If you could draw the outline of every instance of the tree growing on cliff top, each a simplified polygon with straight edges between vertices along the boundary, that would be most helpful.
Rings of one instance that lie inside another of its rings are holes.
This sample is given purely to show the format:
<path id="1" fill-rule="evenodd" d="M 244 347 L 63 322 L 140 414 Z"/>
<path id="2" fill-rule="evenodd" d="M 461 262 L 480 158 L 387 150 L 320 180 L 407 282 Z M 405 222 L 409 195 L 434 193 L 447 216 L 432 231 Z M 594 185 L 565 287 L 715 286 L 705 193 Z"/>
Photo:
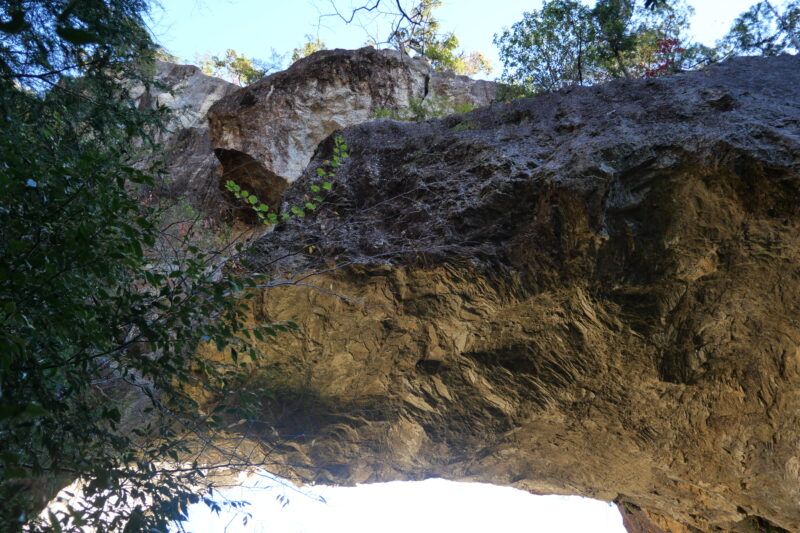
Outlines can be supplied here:
<path id="1" fill-rule="evenodd" d="M 424 57 L 430 61 L 432 68 L 440 70 L 450 70 L 463 75 L 473 75 L 481 72 L 490 73 L 492 69 L 488 60 L 480 52 L 467 53 L 458 51 L 459 41 L 453 32 L 442 33 L 440 29 L 440 23 L 433 15 L 433 10 L 442 5 L 442 0 L 421 0 L 407 13 L 411 23 L 395 28 L 388 41 L 399 50 L 409 52 Z"/>
<path id="2" fill-rule="evenodd" d="M 348 24 L 358 21 L 360 16 L 366 14 L 389 19 L 391 26 L 388 37 L 383 41 L 376 37 L 369 40 L 374 44 L 388 44 L 409 55 L 425 57 L 436 70 L 450 70 L 463 75 L 473 75 L 483 72 L 487 74 L 493 70 L 490 62 L 479 52 L 467 53 L 459 50 L 459 41 L 453 32 L 441 32 L 439 21 L 433 15 L 433 10 L 442 6 L 442 0 L 415 0 L 413 4 L 402 0 L 372 0 L 348 11 L 340 10 L 335 1 L 330 2 L 334 12 L 322 15 L 322 17 L 336 17 Z"/>
<path id="3" fill-rule="evenodd" d="M 227 49 L 224 55 L 218 56 L 203 57 L 198 59 L 198 66 L 207 74 L 224 79 L 241 86 L 249 85 L 259 80 L 271 72 L 280 70 L 285 58 L 272 49 L 271 61 L 266 61 L 247 57 L 232 49 Z"/>
<path id="4" fill-rule="evenodd" d="M 30 1 L 0 0 L 0 265 L 0 521 L 3 531 L 166 531 L 170 523 L 185 517 L 187 505 L 201 500 L 205 467 L 197 456 L 198 443 L 211 446 L 215 427 L 224 424 L 225 412 L 199 417 L 190 389 L 213 396 L 239 379 L 238 353 L 259 356 L 247 343 L 248 335 L 262 332 L 243 328 L 244 305 L 229 298 L 243 289 L 241 283 L 223 268 L 223 252 L 207 253 L 159 222 L 159 213 L 138 200 L 136 187 L 153 184 L 157 177 L 136 167 L 137 148 L 163 123 L 162 112 L 136 109 L 119 79 L 149 83 L 146 73 L 157 50 L 145 26 L 146 0 Z M 77 479 L 82 482 L 82 497 L 42 518 L 36 515 L 60 488 Z M 211 366 L 194 354 L 203 341 L 230 348 L 233 360 Z M 161 256 L 158 243 L 181 253 Z M 226 460 L 247 465 L 248 460 L 229 456 Z"/>
<path id="5" fill-rule="evenodd" d="M 504 64 L 502 80 L 531 93 L 554 90 L 572 85 L 589 85 L 621 77 L 645 77 L 651 75 L 663 64 L 673 71 L 683 68 L 690 68 L 714 58 L 714 51 L 697 44 L 686 43 L 685 33 L 692 10 L 685 2 L 654 2 L 647 6 L 634 0 L 599 0 L 592 9 L 577 0 L 552 0 L 544 2 L 541 9 L 525 13 L 522 20 L 494 37 Z"/>
<path id="6" fill-rule="evenodd" d="M 309 34 L 306 34 L 306 42 L 303 46 L 294 49 L 291 58 L 292 62 L 296 62 L 300 59 L 312 54 L 312 53 L 326 49 L 325 43 L 318 38 L 316 38 Z"/>
<path id="7" fill-rule="evenodd" d="M 796 53 L 800 52 L 800 0 L 787 1 L 781 7 L 769 0 L 762 0 L 752 6 L 735 20 L 733 26 L 722 42 L 723 47 L 731 54 L 772 56 L 792 51 Z"/>

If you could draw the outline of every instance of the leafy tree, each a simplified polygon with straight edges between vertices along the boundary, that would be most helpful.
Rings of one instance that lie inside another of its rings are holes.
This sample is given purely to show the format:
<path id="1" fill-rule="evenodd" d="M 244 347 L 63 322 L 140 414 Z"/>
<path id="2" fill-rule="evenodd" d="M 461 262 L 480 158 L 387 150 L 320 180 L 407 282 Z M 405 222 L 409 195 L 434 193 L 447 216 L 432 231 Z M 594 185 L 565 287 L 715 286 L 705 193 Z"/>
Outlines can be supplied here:
<path id="1" fill-rule="evenodd" d="M 779 10 L 770 0 L 762 0 L 755 4 L 737 18 L 729 32 L 723 40 L 723 45 L 730 54 L 757 55 L 771 56 L 791 51 L 800 52 L 800 0 L 786 1 Z"/>
<path id="2" fill-rule="evenodd" d="M 433 68 L 441 70 L 450 70 L 463 75 L 471 75 L 483 72 L 490 73 L 492 69 L 488 60 L 478 52 L 467 54 L 463 52 L 458 52 L 459 41 L 452 32 L 441 34 L 439 21 L 433 16 L 433 10 L 441 6 L 443 0 L 420 0 L 407 15 L 410 24 L 395 28 L 390 38 L 390 42 L 401 51 L 410 52 L 424 57 L 430 61 Z"/>
<path id="3" fill-rule="evenodd" d="M 273 50 L 270 62 L 244 56 L 232 49 L 227 49 L 224 55 L 201 58 L 199 62 L 200 68 L 207 74 L 224 79 L 241 86 L 246 86 L 259 80 L 272 71 L 279 70 L 283 62 L 283 57 Z"/>
<path id="4" fill-rule="evenodd" d="M 597 29 L 592 20 L 589 8 L 576 0 L 553 0 L 544 4 L 541 10 L 524 13 L 524 19 L 494 38 L 504 65 L 502 78 L 504 82 L 538 91 L 548 91 L 575 84 L 579 85 L 595 83 L 599 74 L 598 63 Z"/>
<path id="5" fill-rule="evenodd" d="M 614 77 L 631 77 L 624 56 L 636 49 L 637 39 L 637 30 L 634 26 L 634 0 L 599 0 L 591 13 L 598 30 L 599 40 L 600 60 L 604 63 L 605 69 Z"/>
<path id="6" fill-rule="evenodd" d="M 193 241 L 191 223 L 163 225 L 159 211 L 138 201 L 137 186 L 155 184 L 155 174 L 134 167 L 140 146 L 163 124 L 162 112 L 136 109 L 119 79 L 147 81 L 157 49 L 145 27 L 147 0 L 0 0 L 0 325 L 0 522 L 4 531 L 165 531 L 171 522 L 184 518 L 188 504 L 200 501 L 206 468 L 222 466 L 198 464 L 198 443 L 213 443 L 215 432 L 231 415 L 220 409 L 213 417 L 199 417 L 193 397 L 198 391 L 211 398 L 243 379 L 238 354 L 259 355 L 248 343 L 249 335 L 263 336 L 264 328 L 244 329 L 245 300 L 233 298 L 244 286 L 224 265 L 234 249 L 203 251 Z M 83 494 L 43 519 L 36 515 L 60 488 L 74 480 L 80 480 Z M 228 350 L 232 360 L 212 366 L 195 354 L 204 341 Z M 230 457 L 225 460 L 246 465 L 247 460 Z"/>
<path id="7" fill-rule="evenodd" d="M 631 0 L 599 0 L 592 10 L 576 0 L 551 0 L 544 2 L 541 10 L 525 13 L 522 20 L 494 38 L 504 65 L 502 80 L 531 93 L 552 90 L 572 85 L 592 84 L 619 77 L 644 77 L 665 64 L 670 72 L 682 68 L 691 68 L 714 57 L 714 51 L 696 44 L 682 44 L 692 9 L 683 2 L 654 2 L 646 7 Z M 667 50 L 662 46 L 665 42 L 671 43 Z"/>
<path id="8" fill-rule="evenodd" d="M 324 14 L 320 17 L 336 17 L 347 24 L 355 22 L 363 23 L 362 15 L 371 17 L 366 24 L 371 24 L 378 16 L 390 19 L 392 28 L 386 41 L 381 42 L 377 39 L 370 37 L 369 42 L 374 45 L 389 44 L 404 53 L 424 57 L 430 61 L 433 68 L 441 70 L 451 70 L 463 75 L 471 75 L 483 72 L 489 74 L 493 68 L 490 63 L 480 52 L 466 53 L 458 50 L 459 42 L 452 32 L 441 33 L 439 21 L 433 16 L 433 10 L 442 5 L 442 0 L 416 0 L 412 5 L 403 0 L 370 0 L 354 7 L 348 13 L 340 11 L 335 0 L 329 2 L 333 12 Z"/>
<path id="9" fill-rule="evenodd" d="M 306 36 L 307 41 L 302 47 L 294 49 L 291 57 L 292 63 L 315 52 L 326 49 L 325 43 L 318 38 L 316 38 L 308 34 Z"/>
<path id="10" fill-rule="evenodd" d="M 691 70 L 721 59 L 719 49 L 691 42 L 686 33 L 689 27 L 689 20 L 694 11 L 686 2 L 674 1 L 670 3 L 656 3 L 649 9 L 636 9 L 634 18 L 636 46 L 623 57 L 629 66 L 628 76 L 633 77 L 646 77 L 669 74 L 681 70 Z"/>

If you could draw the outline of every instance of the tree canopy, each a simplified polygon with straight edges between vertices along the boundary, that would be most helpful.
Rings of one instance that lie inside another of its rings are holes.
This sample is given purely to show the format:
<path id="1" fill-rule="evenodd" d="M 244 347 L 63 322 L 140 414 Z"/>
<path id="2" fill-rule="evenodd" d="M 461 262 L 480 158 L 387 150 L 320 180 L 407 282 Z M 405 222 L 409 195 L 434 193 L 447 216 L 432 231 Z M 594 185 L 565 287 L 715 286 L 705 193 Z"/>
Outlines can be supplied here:
<path id="1" fill-rule="evenodd" d="M 786 2 L 781 6 L 774 4 L 769 0 L 763 0 L 756 3 L 738 17 L 722 43 L 730 54 L 757 55 L 771 56 L 792 51 L 796 53 L 800 52 L 800 0 L 794 0 Z"/>
<path id="2" fill-rule="evenodd" d="M 532 93 L 553 90 L 567 86 L 592 84 L 620 77 L 643 77 L 662 74 L 684 68 L 690 68 L 714 58 L 714 51 L 699 44 L 687 42 L 685 33 L 692 10 L 685 2 L 653 2 L 640 4 L 634 0 L 599 0 L 592 9 L 577 0 L 551 0 L 544 3 L 541 9 L 525 13 L 522 20 L 495 36 L 495 43 L 499 48 L 504 67 L 501 80 Z"/>
<path id="3" fill-rule="evenodd" d="M 163 224 L 165 214 L 139 197 L 139 189 L 156 183 L 160 174 L 143 163 L 141 150 L 164 123 L 164 109 L 138 109 L 124 87 L 132 83 L 148 84 L 157 48 L 145 26 L 148 3 L 142 0 L 0 0 L 0 251 L 0 523 L 5 531 L 166 531 L 169 524 L 185 516 L 187 505 L 201 500 L 205 464 L 183 467 L 199 442 L 208 442 L 223 419 L 201 417 L 188 389 L 204 390 L 211 396 L 240 378 L 235 354 L 259 355 L 246 341 L 255 331 L 242 329 L 246 300 L 239 298 L 243 285 L 224 265 L 233 248 L 199 249 L 192 219 Z M 37 515 L 60 488 L 78 479 L 83 493 L 64 508 L 42 518 Z M 205 341 L 232 348 L 233 361 L 211 366 L 197 356 L 197 347 Z"/>
<path id="4" fill-rule="evenodd" d="M 389 40 L 397 49 L 424 57 L 429 60 L 434 69 L 443 70 L 450 70 L 463 75 L 473 75 L 481 72 L 490 73 L 492 68 L 488 60 L 479 52 L 467 53 L 459 50 L 459 41 L 453 32 L 441 33 L 439 21 L 433 16 L 433 10 L 441 6 L 443 0 L 420 0 L 407 14 L 410 24 L 399 26 L 392 33 Z"/>
<path id="5" fill-rule="evenodd" d="M 490 62 L 479 52 L 468 53 L 459 49 L 459 41 L 453 32 L 441 32 L 440 22 L 434 17 L 433 12 L 442 5 L 442 0 L 414 0 L 413 3 L 400 0 L 371 0 L 346 11 L 340 11 L 336 1 L 329 3 L 334 12 L 325 14 L 321 17 L 337 17 L 348 25 L 355 22 L 362 23 L 360 15 L 373 15 L 377 17 L 387 17 L 391 23 L 391 29 L 385 40 L 375 37 L 370 37 L 369 42 L 374 45 L 389 44 L 401 52 L 426 58 L 436 70 L 450 70 L 463 75 L 488 74 L 493 70 Z"/>

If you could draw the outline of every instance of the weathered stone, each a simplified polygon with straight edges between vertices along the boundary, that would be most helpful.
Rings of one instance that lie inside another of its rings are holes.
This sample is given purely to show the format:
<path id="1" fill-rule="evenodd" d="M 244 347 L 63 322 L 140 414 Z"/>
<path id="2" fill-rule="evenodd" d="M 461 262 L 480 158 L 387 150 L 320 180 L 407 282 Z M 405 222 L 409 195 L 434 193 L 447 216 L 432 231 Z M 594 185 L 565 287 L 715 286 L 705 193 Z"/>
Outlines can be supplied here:
<path id="1" fill-rule="evenodd" d="M 257 294 L 252 321 L 295 319 L 304 330 L 263 347 L 268 356 L 252 378 L 274 390 L 260 418 L 239 428 L 264 447 L 283 474 L 318 482 L 356 483 L 432 477 L 509 485 L 539 493 L 576 494 L 630 505 L 653 531 L 750 531 L 753 526 L 800 530 L 800 57 L 740 58 L 702 71 L 643 81 L 617 81 L 484 108 L 465 115 L 413 124 L 379 120 L 340 131 L 352 150 L 324 204 L 304 219 L 292 221 L 261 237 L 250 253 L 257 268 L 272 275 L 276 286 L 290 272 L 298 286 L 267 287 Z M 214 110 L 216 137 L 259 159 L 263 136 L 249 141 L 247 132 L 265 130 L 263 108 L 243 101 L 264 102 L 270 93 L 288 101 L 277 83 L 263 82 L 251 92 L 238 92 L 242 105 L 252 105 L 251 124 L 225 122 L 231 99 Z M 316 179 L 315 169 L 331 156 L 332 139 L 323 142 L 302 178 L 286 192 L 286 206 L 299 203 Z M 291 137 L 273 143 L 302 144 Z"/>
<path id="2" fill-rule="evenodd" d="M 157 155 L 163 158 L 167 172 L 166 181 L 157 192 L 175 198 L 186 198 L 197 206 L 210 211 L 219 209 L 222 198 L 218 186 L 219 163 L 212 150 L 207 117 L 208 109 L 218 100 L 236 91 L 239 87 L 223 80 L 204 74 L 198 67 L 158 61 L 154 78 L 155 84 L 146 90 L 144 86 L 134 87 L 132 94 L 138 106 L 152 108 L 159 106 L 170 108 L 174 113 L 162 140 L 164 152 Z"/>
<path id="3" fill-rule="evenodd" d="M 632 504 L 627 503 L 617 505 L 623 519 L 623 523 L 628 533 L 698 533 L 697 529 L 680 523 L 673 520 L 639 508 Z"/>
<path id="4" fill-rule="evenodd" d="M 210 109 L 209 115 L 214 149 L 222 156 L 226 180 L 232 176 L 243 177 L 236 164 L 228 164 L 230 154 L 244 154 L 264 167 L 257 171 L 292 183 L 302 173 L 320 142 L 336 130 L 371 120 L 379 110 L 392 111 L 409 110 L 413 101 L 454 108 L 468 104 L 477 107 L 489 104 L 496 93 L 496 84 L 432 70 L 425 60 L 402 55 L 398 52 L 367 47 L 357 50 L 324 50 L 297 61 L 287 70 L 273 74 L 221 100 Z M 279 195 L 282 191 L 274 179 L 262 184 L 257 179 L 247 181 L 259 198 Z"/>

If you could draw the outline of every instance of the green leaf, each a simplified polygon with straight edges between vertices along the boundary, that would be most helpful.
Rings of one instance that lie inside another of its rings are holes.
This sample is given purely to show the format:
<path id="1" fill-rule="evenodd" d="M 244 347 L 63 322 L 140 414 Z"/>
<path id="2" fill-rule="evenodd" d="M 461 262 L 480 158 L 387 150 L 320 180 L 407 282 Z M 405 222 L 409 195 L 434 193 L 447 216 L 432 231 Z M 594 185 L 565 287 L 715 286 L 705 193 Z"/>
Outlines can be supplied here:
<path id="1" fill-rule="evenodd" d="M 311 185 L 310 188 L 311 191 L 314 192 L 320 192 L 321 188 L 319 186 L 315 185 Z"/>
<path id="2" fill-rule="evenodd" d="M 327 182 L 323 182 L 322 187 L 324 189 L 329 191 L 332 190 L 332 185 L 331 183 L 326 181 Z"/>
<path id="3" fill-rule="evenodd" d="M 36 403 L 29 403 L 25 408 L 20 415 L 21 417 L 26 418 L 35 418 L 45 416 L 49 412 L 40 405 Z"/>
<path id="4" fill-rule="evenodd" d="M 292 213 L 301 218 L 305 216 L 305 211 L 304 213 L 303 209 L 297 206 L 292 206 L 290 210 Z"/>
<path id="5" fill-rule="evenodd" d="M 9 21 L 0 23 L 0 31 L 10 34 L 16 34 L 22 32 L 28 25 L 25 19 L 25 15 L 23 11 L 15 11 L 11 13 Z"/>
<path id="6" fill-rule="evenodd" d="M 63 27 L 57 27 L 56 32 L 61 38 L 70 43 L 79 46 L 99 42 L 99 37 L 95 34 L 84 29 Z"/>
<path id="7" fill-rule="evenodd" d="M 28 471 L 22 467 L 16 466 L 6 466 L 3 471 L 4 475 L 8 478 L 23 478 L 28 476 Z"/>
<path id="8" fill-rule="evenodd" d="M 316 210 L 316 205 L 310 202 L 307 202 L 304 204 L 307 209 L 312 210 L 310 211 Z"/>

